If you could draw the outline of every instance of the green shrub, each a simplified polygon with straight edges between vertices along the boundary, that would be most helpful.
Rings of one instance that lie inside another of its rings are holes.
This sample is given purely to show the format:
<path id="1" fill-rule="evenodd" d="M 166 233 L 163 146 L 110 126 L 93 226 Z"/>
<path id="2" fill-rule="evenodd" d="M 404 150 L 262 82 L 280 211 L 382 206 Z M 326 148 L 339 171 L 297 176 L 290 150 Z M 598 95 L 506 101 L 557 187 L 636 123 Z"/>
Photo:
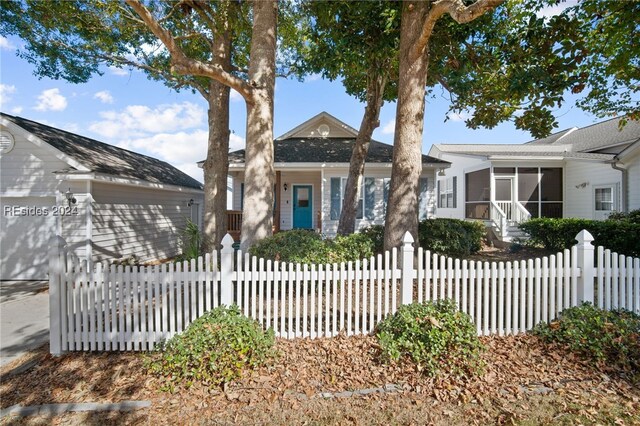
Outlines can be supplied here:
<path id="1" fill-rule="evenodd" d="M 385 230 L 383 225 L 371 225 L 367 227 L 360 230 L 359 233 L 366 236 L 370 240 L 372 245 L 372 249 L 375 254 L 383 253 L 384 249 L 384 230 Z"/>
<path id="2" fill-rule="evenodd" d="M 549 250 L 561 250 L 570 247 L 576 243 L 575 237 L 581 230 L 586 229 L 594 236 L 594 246 L 602 246 L 618 253 L 630 256 L 640 256 L 640 238 L 636 237 L 640 234 L 640 224 L 627 220 L 618 220 L 614 219 L 601 221 L 569 218 L 564 219 L 548 218 L 536 218 L 520 224 L 520 228 L 530 235 L 530 240 L 526 243 L 532 245 L 539 245 Z"/>
<path id="3" fill-rule="evenodd" d="M 469 221 L 454 219 L 438 218 L 436 219 L 427 219 L 420 222 L 418 230 L 420 246 L 426 250 L 442 254 L 463 256 L 478 252 L 482 246 L 482 241 L 486 232 L 485 227 L 482 222 L 476 221 Z"/>
<path id="4" fill-rule="evenodd" d="M 313 231 L 297 229 L 277 233 L 258 242 L 249 249 L 249 254 L 262 258 L 297 263 L 325 263 L 329 253 L 329 248 L 320 235 Z"/>
<path id="5" fill-rule="evenodd" d="M 201 232 L 197 225 L 188 218 L 185 227 L 181 232 L 180 238 L 181 254 L 177 260 L 185 260 L 196 259 L 200 254 L 203 240 Z"/>
<path id="6" fill-rule="evenodd" d="M 640 209 L 636 209 L 626 213 L 622 212 L 614 212 L 610 214 L 607 220 L 621 221 L 632 222 L 630 223 L 640 224 Z"/>
<path id="7" fill-rule="evenodd" d="M 264 365 L 274 355 L 274 334 L 271 328 L 265 333 L 258 323 L 242 315 L 237 306 L 215 308 L 194 321 L 184 332 L 167 341 L 161 349 L 161 356 L 148 358 L 147 367 L 150 371 L 167 379 L 167 388 L 172 389 L 178 382 L 190 386 L 196 382 L 201 382 L 207 385 L 219 385 L 240 378 L 244 372 Z"/>
<path id="8" fill-rule="evenodd" d="M 479 373 L 482 366 L 481 354 L 484 349 L 477 336 L 476 328 L 468 315 L 457 310 L 455 303 L 449 299 L 433 303 L 402 305 L 394 315 L 387 318 L 378 325 L 376 333 L 385 360 L 398 360 L 408 358 L 427 374 L 432 376 L 442 373 L 458 376 L 468 376 Z"/>
<path id="9" fill-rule="evenodd" d="M 295 263 L 312 263 L 319 264 L 347 262 L 373 256 L 373 243 L 367 235 L 356 233 L 345 236 L 339 236 L 334 239 L 322 239 L 321 235 L 309 230 L 291 230 L 278 233 L 262 240 L 250 248 L 250 254 L 262 258 Z"/>
<path id="10" fill-rule="evenodd" d="M 580 306 L 569 308 L 562 311 L 557 320 L 549 324 L 541 323 L 534 328 L 533 332 L 547 341 L 566 345 L 569 349 L 598 362 L 618 366 L 636 373 L 640 373 L 640 316 L 629 311 L 623 310 L 606 311 L 586 303 Z"/>

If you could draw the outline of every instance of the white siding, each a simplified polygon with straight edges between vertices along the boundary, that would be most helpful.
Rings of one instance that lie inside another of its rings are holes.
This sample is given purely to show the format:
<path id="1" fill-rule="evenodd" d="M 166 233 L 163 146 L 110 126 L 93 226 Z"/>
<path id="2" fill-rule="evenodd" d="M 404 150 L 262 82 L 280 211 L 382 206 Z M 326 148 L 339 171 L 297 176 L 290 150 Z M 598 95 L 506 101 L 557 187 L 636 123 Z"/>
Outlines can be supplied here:
<path id="1" fill-rule="evenodd" d="M 375 195 L 374 220 L 362 219 L 356 220 L 356 229 L 360 229 L 372 225 L 384 225 L 384 183 L 383 179 L 391 177 L 391 168 L 384 169 L 366 169 L 364 175 L 365 178 L 374 178 L 376 185 Z M 330 210 L 331 208 L 331 189 L 330 178 L 335 177 L 346 178 L 348 174 L 348 169 L 333 169 L 325 170 L 324 175 L 324 187 L 322 211 L 323 220 L 322 233 L 331 237 L 337 234 L 338 220 L 331 220 Z M 425 169 L 420 177 L 425 177 L 428 179 L 427 200 L 427 217 L 433 217 L 435 213 L 435 194 L 434 189 L 435 179 L 435 172 L 431 169 Z"/>
<path id="2" fill-rule="evenodd" d="M 66 163 L 56 158 L 51 150 L 39 147 L 27 140 L 23 135 L 11 132 L 15 141 L 15 146 L 10 152 L 0 155 L 0 195 L 13 194 L 19 193 L 24 194 L 40 195 L 47 194 L 54 195 L 59 188 L 59 183 L 53 173 L 69 167 Z M 0 126 L 1 130 L 8 131 L 5 127 Z"/>
<path id="3" fill-rule="evenodd" d="M 612 184 L 620 188 L 621 182 L 621 172 L 613 169 L 610 165 L 601 163 L 582 161 L 567 161 L 564 174 L 565 180 L 565 192 L 564 217 L 594 219 L 594 186 Z M 619 210 L 621 203 L 619 191 L 617 191 L 617 205 Z"/>
<path id="4" fill-rule="evenodd" d="M 490 163 L 481 158 L 463 155 L 442 154 L 440 159 L 451 162 L 451 167 L 444 170 L 444 176 L 436 176 L 437 181 L 441 181 L 457 176 L 456 201 L 456 208 L 438 208 L 436 199 L 437 195 L 437 188 L 434 192 L 434 202 L 436 203 L 435 212 L 435 216 L 441 218 L 446 218 L 465 219 L 465 172 L 478 170 L 490 167 Z"/>
<path id="5" fill-rule="evenodd" d="M 628 179 L 628 208 L 631 212 L 631 210 L 640 209 L 640 154 L 634 157 L 634 158 L 627 161 Z"/>
<path id="6" fill-rule="evenodd" d="M 141 188 L 100 183 L 93 183 L 93 252 L 94 260 L 104 260 L 130 256 L 134 254 L 144 261 L 149 260 L 169 258 L 180 253 L 180 231 L 184 228 L 186 221 L 191 215 L 191 208 L 187 204 L 192 197 L 203 208 L 203 196 L 199 194 Z"/>

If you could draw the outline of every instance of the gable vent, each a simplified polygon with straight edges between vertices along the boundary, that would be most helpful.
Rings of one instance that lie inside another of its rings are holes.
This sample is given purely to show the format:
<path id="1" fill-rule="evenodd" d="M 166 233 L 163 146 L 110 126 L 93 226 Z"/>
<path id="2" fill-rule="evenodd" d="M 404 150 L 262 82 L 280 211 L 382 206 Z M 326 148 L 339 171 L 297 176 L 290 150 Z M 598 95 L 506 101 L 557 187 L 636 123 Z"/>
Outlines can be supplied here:
<path id="1" fill-rule="evenodd" d="M 322 124 L 318 127 L 318 131 L 321 137 L 325 138 L 328 137 L 328 136 L 330 132 L 330 127 L 326 124 Z"/>
<path id="2" fill-rule="evenodd" d="M 13 148 L 15 143 L 13 137 L 10 133 L 5 131 L 1 131 L 0 134 L 0 154 L 4 154 L 10 152 Z"/>

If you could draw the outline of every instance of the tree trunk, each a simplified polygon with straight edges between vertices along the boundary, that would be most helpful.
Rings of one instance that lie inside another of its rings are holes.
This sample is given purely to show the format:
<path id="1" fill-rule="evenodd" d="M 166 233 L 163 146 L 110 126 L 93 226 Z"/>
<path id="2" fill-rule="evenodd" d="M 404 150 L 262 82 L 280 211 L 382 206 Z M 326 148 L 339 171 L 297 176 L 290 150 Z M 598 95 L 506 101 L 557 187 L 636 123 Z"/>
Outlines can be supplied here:
<path id="1" fill-rule="evenodd" d="M 253 6 L 254 21 L 251 42 L 249 72 L 249 82 L 253 89 L 251 100 L 247 100 L 247 143 L 245 153 L 244 200 L 241 236 L 241 248 L 244 252 L 254 243 L 272 234 L 273 218 L 274 155 L 273 134 L 273 107 L 275 79 L 275 66 L 277 11 L 277 3 L 273 1 L 254 1 Z"/>
<path id="2" fill-rule="evenodd" d="M 387 79 L 380 75 L 375 75 L 370 78 L 367 89 L 367 103 L 358 134 L 355 142 L 350 161 L 349 172 L 347 179 L 341 213 L 337 233 L 341 235 L 347 235 L 355 232 L 355 225 L 359 196 L 363 182 L 364 169 L 366 158 L 368 152 L 373 131 L 379 126 L 379 116 L 383 100 L 383 95 Z"/>
<path id="3" fill-rule="evenodd" d="M 430 2 L 405 2 L 402 9 L 399 55 L 400 63 L 398 93 L 391 182 L 385 225 L 384 245 L 385 249 L 399 246 L 405 232 L 409 231 L 417 243 L 418 239 L 418 184 L 422 166 L 422 138 L 425 100 L 425 89 L 428 67 L 428 42 L 424 51 L 415 58 L 411 58 L 412 47 L 421 36 L 422 28 L 429 11 Z"/>
<path id="4" fill-rule="evenodd" d="M 227 231 L 227 186 L 229 139 L 230 134 L 229 125 L 229 110 L 230 88 L 224 84 L 212 79 L 209 84 L 208 109 L 208 124 L 209 128 L 207 157 L 203 165 L 204 177 L 204 230 L 203 250 L 207 252 L 220 247 L 221 241 Z M 220 66 L 228 72 L 231 68 L 231 38 L 229 30 L 222 31 L 214 37 L 212 49 L 214 63 Z"/>

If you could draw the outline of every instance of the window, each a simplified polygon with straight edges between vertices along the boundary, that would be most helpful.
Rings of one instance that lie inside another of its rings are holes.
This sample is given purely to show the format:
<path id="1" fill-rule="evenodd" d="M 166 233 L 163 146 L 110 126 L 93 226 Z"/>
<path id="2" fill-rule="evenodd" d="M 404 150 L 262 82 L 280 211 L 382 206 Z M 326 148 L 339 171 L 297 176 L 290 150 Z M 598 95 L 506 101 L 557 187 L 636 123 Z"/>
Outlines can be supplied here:
<path id="1" fill-rule="evenodd" d="M 602 187 L 598 188 L 595 188 L 595 211 L 607 211 L 609 212 L 614 210 L 614 198 L 613 196 L 614 192 L 612 187 Z"/>
<path id="2" fill-rule="evenodd" d="M 362 219 L 366 217 L 369 221 L 375 218 L 374 214 L 375 206 L 375 178 L 364 178 L 364 186 L 361 186 L 356 214 L 356 219 Z M 339 220 L 345 192 L 347 178 L 334 177 L 330 179 L 330 195 L 331 199 L 330 208 L 330 220 Z"/>
<path id="3" fill-rule="evenodd" d="M 437 188 L 438 196 L 438 208 L 456 208 L 457 200 L 457 177 L 453 175 L 453 177 L 441 180 L 437 182 L 438 190 Z"/>
<path id="4" fill-rule="evenodd" d="M 465 176 L 465 217 L 472 219 L 482 219 L 489 220 L 490 185 L 490 171 L 488 168 L 468 173 Z"/>

